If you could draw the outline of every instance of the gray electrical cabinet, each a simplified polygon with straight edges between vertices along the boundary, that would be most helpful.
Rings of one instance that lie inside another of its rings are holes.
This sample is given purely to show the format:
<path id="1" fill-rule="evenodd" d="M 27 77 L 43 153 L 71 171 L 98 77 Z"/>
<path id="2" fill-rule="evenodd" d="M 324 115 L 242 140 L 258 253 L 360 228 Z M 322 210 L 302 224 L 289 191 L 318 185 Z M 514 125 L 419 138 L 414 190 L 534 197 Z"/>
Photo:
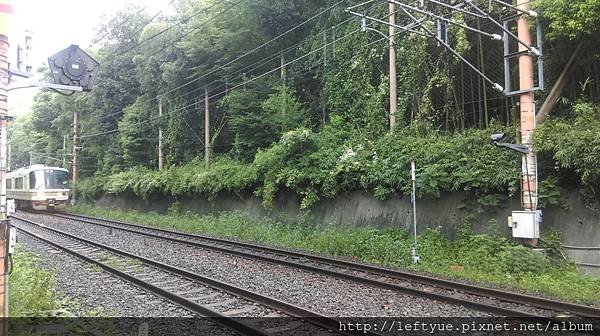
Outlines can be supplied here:
<path id="1" fill-rule="evenodd" d="M 540 238 L 539 228 L 539 224 L 542 219 L 542 213 L 540 209 L 536 211 L 513 211 L 509 221 L 509 225 L 512 229 L 512 233 L 513 237 L 518 238 Z"/>

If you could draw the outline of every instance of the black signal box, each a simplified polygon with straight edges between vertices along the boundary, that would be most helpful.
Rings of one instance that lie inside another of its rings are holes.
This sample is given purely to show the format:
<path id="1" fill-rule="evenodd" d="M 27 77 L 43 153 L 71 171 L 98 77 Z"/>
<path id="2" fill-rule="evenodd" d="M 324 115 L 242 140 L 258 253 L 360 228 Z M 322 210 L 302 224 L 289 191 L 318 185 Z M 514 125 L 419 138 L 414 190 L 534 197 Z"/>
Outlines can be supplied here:
<path id="1" fill-rule="evenodd" d="M 76 44 L 71 46 L 55 54 L 48 58 L 49 65 L 54 79 L 54 84 L 82 87 L 83 91 L 91 91 L 93 85 L 99 68 L 99 63 L 81 49 Z"/>

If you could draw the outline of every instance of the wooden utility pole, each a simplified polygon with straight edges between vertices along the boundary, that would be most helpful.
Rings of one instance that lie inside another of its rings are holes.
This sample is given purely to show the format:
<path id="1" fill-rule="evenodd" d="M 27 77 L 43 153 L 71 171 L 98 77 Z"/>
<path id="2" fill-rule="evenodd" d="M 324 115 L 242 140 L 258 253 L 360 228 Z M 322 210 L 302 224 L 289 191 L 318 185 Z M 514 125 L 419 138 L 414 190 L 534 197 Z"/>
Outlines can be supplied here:
<path id="1" fill-rule="evenodd" d="M 523 53 L 519 57 L 519 87 L 522 92 L 520 95 L 520 111 L 521 143 L 529 148 L 528 153 L 523 155 L 522 162 L 522 193 L 523 209 L 531 211 L 537 210 L 537 158 L 533 148 L 533 143 L 532 139 L 535 126 L 535 105 L 533 89 L 534 88 L 533 57 L 522 44 L 519 44 L 519 51 Z M 532 45 L 532 39 L 529 26 L 529 21 L 527 15 L 520 15 L 517 21 L 518 38 L 526 45 Z M 517 7 L 527 13 L 529 0 L 517 0 Z M 531 246 L 537 246 L 537 239 L 530 239 L 529 242 Z"/>
<path id="2" fill-rule="evenodd" d="M 66 144 L 67 134 L 63 135 L 63 144 L 62 153 L 63 151 L 62 160 L 62 167 L 65 168 L 66 168 Z"/>
<path id="3" fill-rule="evenodd" d="M 210 162 L 209 164 L 210 156 L 210 145 L 209 112 L 209 106 L 208 91 L 206 86 L 205 89 L 205 153 L 204 157 L 205 165 L 205 169 L 208 170 L 209 168 Z"/>
<path id="4" fill-rule="evenodd" d="M 163 170 L 163 150 L 162 152 L 163 146 L 163 141 L 162 126 L 163 122 L 162 117 L 163 113 L 162 108 L 162 101 L 163 100 L 159 99 L 159 120 L 158 141 L 158 166 L 159 170 Z"/>
<path id="5" fill-rule="evenodd" d="M 285 85 L 286 70 L 285 67 L 285 58 L 283 52 L 282 52 L 280 56 L 280 76 L 282 83 L 283 84 Z"/>
<path id="6" fill-rule="evenodd" d="M 389 9 L 389 78 L 390 114 L 389 118 L 390 124 L 390 131 L 394 130 L 396 126 L 397 98 L 396 52 L 394 40 L 395 32 L 395 5 L 392 1 L 388 3 Z"/>
<path id="7" fill-rule="evenodd" d="M 72 160 L 72 164 L 71 168 L 72 172 L 72 203 L 75 204 L 77 199 L 76 197 L 77 179 L 77 113 L 76 108 L 73 113 L 73 137 Z"/>

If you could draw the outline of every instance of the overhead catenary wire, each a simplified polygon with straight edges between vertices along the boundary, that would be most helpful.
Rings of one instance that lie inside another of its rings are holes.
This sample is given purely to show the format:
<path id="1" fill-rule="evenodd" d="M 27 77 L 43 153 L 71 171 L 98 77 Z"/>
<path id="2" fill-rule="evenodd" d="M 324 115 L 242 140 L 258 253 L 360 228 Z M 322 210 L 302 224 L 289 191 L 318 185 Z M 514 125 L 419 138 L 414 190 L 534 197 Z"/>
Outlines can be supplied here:
<path id="1" fill-rule="evenodd" d="M 219 16 L 224 14 L 225 12 L 234 7 L 235 6 L 230 6 L 230 7 L 220 12 L 201 24 L 201 25 L 193 29 L 198 29 L 203 26 L 207 24 L 215 19 Z M 118 115 L 123 114 L 127 108 L 121 110 L 104 116 L 99 116 L 100 120 L 106 119 Z M 143 43 L 169 30 L 166 29 L 144 40 L 137 45 L 134 49 L 138 47 Z M 191 17 L 210 9 L 217 5 L 216 4 L 211 6 L 204 8 L 198 11 L 197 14 L 187 17 L 188 21 Z M 239 1 L 233 5 L 238 5 L 241 1 Z M 152 99 L 145 102 L 153 101 L 155 98 Z M 177 24 L 170 27 L 171 28 L 174 26 L 179 25 Z M 181 24 L 182 23 L 180 20 L 179 24 Z M 127 107 L 130 108 L 132 107 Z"/>
<path id="2" fill-rule="evenodd" d="M 285 67 L 295 63 L 311 55 L 324 49 L 333 44 L 338 42 L 361 30 L 357 29 L 324 45 L 316 49 L 282 65 L 276 67 L 255 77 L 252 78 L 210 96 L 209 99 L 214 98 L 251 82 L 255 81 L 268 75 Z M 120 128 L 92 134 L 82 135 L 82 138 L 98 136 L 119 132 L 122 129 Z M 131 125 L 127 125 L 127 127 L 135 127 L 158 119 L 162 117 L 154 117 L 135 123 Z M 163 115 L 165 117 L 175 112 L 196 104 L 195 102 L 187 105 Z M 386 38 L 381 38 L 367 44 L 366 46 L 379 42 Z M 398 32 L 396 35 L 402 34 L 404 32 Z M 157 97 L 147 100 L 150 101 Z M 254 49 L 252 50 L 257 50 L 258 47 Z"/>
<path id="3" fill-rule="evenodd" d="M 219 68 L 224 68 L 225 66 L 230 65 L 271 43 L 294 31 L 311 21 L 336 7 L 346 0 L 342 0 L 312 16 L 306 20 L 280 34 L 270 40 L 265 42 L 251 50 L 231 60 Z M 175 88 L 144 101 L 141 104 L 149 103 L 157 99 L 184 87 L 193 83 L 211 74 L 215 73 L 218 69 L 215 69 L 206 74 L 185 83 Z M 122 110 L 98 118 L 104 119 L 121 114 L 131 107 L 127 107 Z M 198 90 L 197 89 L 183 95 L 185 96 Z M 350 20 L 349 19 L 342 21 L 342 24 Z M 217 15 L 222 15 L 224 11 Z M 234 4 L 238 5 L 241 1 Z M 230 10 L 233 6 L 226 9 Z M 260 62 L 260 60 L 252 64 Z M 213 20 L 216 16 L 210 19 Z M 206 22 L 202 24 L 209 23 Z"/>
<path id="4" fill-rule="evenodd" d="M 332 5 L 307 19 L 299 24 L 289 29 L 275 37 L 265 42 L 251 50 L 235 58 L 220 66 L 221 69 L 236 62 L 244 58 L 258 50 L 280 39 L 290 33 L 296 30 L 336 7 L 347 0 L 341 0 Z M 212 70 L 203 75 L 193 79 L 172 89 L 158 95 L 152 98 L 145 102 L 146 103 L 157 99 L 182 88 L 194 83 L 208 76 L 217 72 L 219 68 Z"/>
<path id="5" fill-rule="evenodd" d="M 93 40 L 93 42 L 86 48 L 88 49 L 92 48 L 93 45 L 100 42 L 110 34 L 111 30 L 115 30 L 119 28 L 128 22 L 134 17 L 138 15 L 142 12 L 148 7 L 144 6 L 135 13 L 129 16 L 124 20 L 118 24 L 114 27 L 110 28 L 109 29 L 107 25 L 107 30 L 102 36 L 98 38 Z"/>
<path id="6" fill-rule="evenodd" d="M 142 40 L 135 45 L 116 55 L 119 56 L 128 53 L 128 52 L 138 48 L 142 45 L 155 38 L 167 32 L 173 28 L 179 26 L 185 22 L 187 22 L 192 18 L 213 8 L 220 4 L 230 2 L 222 1 L 223 2 L 216 3 L 210 6 L 203 8 L 199 10 L 175 24 L 172 25 L 164 29 L 153 35 Z M 212 21 L 229 10 L 233 8 L 242 2 L 241 0 L 239 2 L 233 3 L 229 7 L 222 11 L 218 13 L 209 19 L 205 21 L 199 26 L 195 27 L 185 34 L 177 38 L 180 39 L 192 32 L 198 29 Z M 160 49 L 156 52 L 148 57 L 151 57 L 157 54 L 164 49 Z"/>
<path id="7" fill-rule="evenodd" d="M 281 69 L 282 67 L 286 67 L 297 62 L 338 42 L 360 31 L 362 29 L 358 28 L 349 33 L 332 41 L 325 44 L 320 47 L 282 65 L 276 67 L 268 71 L 225 90 L 207 97 L 210 99 L 222 95 L 228 91 L 233 90 L 251 82 L 255 81 Z M 179 110 L 177 109 L 161 116 L 155 117 L 126 126 L 129 127 L 134 127 L 162 118 Z M 83 138 L 94 137 L 119 132 L 122 128 L 116 128 L 116 129 L 90 134 L 80 136 Z M 381 38 L 365 45 L 365 47 L 383 40 L 386 38 Z M 186 108 L 197 103 L 195 102 L 179 108 Z M 398 32 L 396 35 L 402 34 L 404 32 Z M 147 101 L 153 101 L 151 99 Z"/>

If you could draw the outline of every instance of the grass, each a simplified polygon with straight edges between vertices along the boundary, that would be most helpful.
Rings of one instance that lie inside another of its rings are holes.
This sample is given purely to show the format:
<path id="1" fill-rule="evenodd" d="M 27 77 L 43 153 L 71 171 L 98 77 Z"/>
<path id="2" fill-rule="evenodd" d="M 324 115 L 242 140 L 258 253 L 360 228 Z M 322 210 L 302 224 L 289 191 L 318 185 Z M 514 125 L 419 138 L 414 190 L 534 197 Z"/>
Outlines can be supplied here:
<path id="1" fill-rule="evenodd" d="M 406 230 L 392 229 L 357 228 L 341 229 L 336 227 L 318 228 L 310 225 L 306 219 L 293 223 L 285 223 L 266 218 L 255 219 L 240 213 L 224 213 L 219 216 L 203 216 L 191 214 L 179 214 L 176 210 L 164 215 L 152 212 L 118 211 L 84 205 L 80 205 L 70 210 L 78 213 L 191 232 L 236 238 L 284 247 L 296 248 L 329 255 L 350 257 L 358 260 L 450 277 L 486 283 L 500 284 L 506 287 L 539 292 L 578 303 L 595 304 L 600 303 L 600 279 L 581 274 L 574 265 L 561 259 L 559 248 L 560 244 L 555 233 L 547 238 L 547 254 L 536 252 L 502 236 L 482 234 L 476 234 L 466 227 L 460 230 L 455 240 L 450 240 L 436 230 L 427 230 L 419 236 L 419 253 L 423 262 L 413 266 L 410 261 L 411 238 Z"/>
<path id="2" fill-rule="evenodd" d="M 49 272 L 44 270 L 39 267 L 39 259 L 35 254 L 23 251 L 18 246 L 13 255 L 13 272 L 10 277 L 9 288 L 9 314 L 11 317 L 34 316 L 43 316 L 52 315 L 48 312 L 57 311 L 61 306 L 61 301 L 55 294 L 53 290 L 53 275 Z"/>

